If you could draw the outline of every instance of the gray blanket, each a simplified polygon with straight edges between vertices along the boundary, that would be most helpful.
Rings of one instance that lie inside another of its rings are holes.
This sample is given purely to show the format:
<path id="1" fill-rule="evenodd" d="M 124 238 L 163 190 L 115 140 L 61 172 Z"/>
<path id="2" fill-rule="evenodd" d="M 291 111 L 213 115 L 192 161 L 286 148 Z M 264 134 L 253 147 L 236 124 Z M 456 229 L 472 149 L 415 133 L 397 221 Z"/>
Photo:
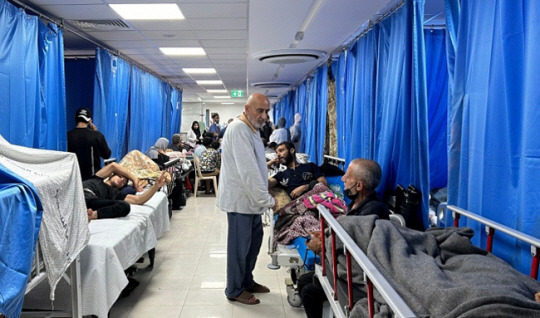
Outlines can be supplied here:
<path id="1" fill-rule="evenodd" d="M 338 218 L 338 221 L 410 307 L 418 316 L 435 317 L 540 317 L 540 304 L 534 301 L 534 294 L 540 291 L 540 282 L 520 273 L 494 255 L 476 247 L 469 240 L 473 233 L 471 228 L 457 228 L 438 229 L 421 232 L 402 227 L 386 220 L 377 220 L 375 216 L 347 216 Z M 367 317 L 367 302 L 361 299 L 352 310 L 351 317 Z M 376 317 L 390 317 L 387 306 L 379 295 L 375 292 L 376 308 L 381 309 Z M 344 257 L 339 257 L 338 277 L 346 280 L 345 261 Z M 353 264 L 354 283 L 361 283 L 362 275 L 357 264 Z M 342 249 L 342 244 L 338 243 L 338 248 Z"/>

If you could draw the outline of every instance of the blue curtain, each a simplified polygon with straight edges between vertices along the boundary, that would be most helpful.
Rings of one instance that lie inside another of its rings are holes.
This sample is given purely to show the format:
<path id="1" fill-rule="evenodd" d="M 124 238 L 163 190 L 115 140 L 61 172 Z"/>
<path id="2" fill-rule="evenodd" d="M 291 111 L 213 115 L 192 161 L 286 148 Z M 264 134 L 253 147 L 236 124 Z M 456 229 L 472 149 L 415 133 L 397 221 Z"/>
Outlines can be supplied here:
<path id="1" fill-rule="evenodd" d="M 540 118 L 540 61 L 537 56 L 540 49 L 540 1 L 469 1 L 461 0 L 461 8 L 458 1 L 447 1 L 448 17 L 459 16 L 458 23 L 455 45 L 450 48 L 455 57 L 454 64 L 449 67 L 453 69 L 450 123 L 450 148 L 449 165 L 451 173 L 449 183 L 449 202 L 530 235 L 539 237 L 540 220 L 538 211 L 540 207 L 538 180 L 540 180 L 540 140 L 538 136 L 538 122 Z M 519 243 L 499 232 L 495 237 L 494 252 L 525 273 L 530 271 L 530 247 Z M 467 220 L 460 223 L 473 227 L 476 232 L 475 243 L 484 244 L 486 235 L 475 222 Z"/>
<path id="2" fill-rule="evenodd" d="M 383 174 L 381 184 L 378 189 L 379 195 L 383 195 L 385 190 L 394 188 L 398 183 L 405 186 L 412 184 L 422 192 L 422 205 L 416 221 L 413 227 L 427 226 L 429 179 L 427 110 L 427 100 L 425 70 L 425 53 L 423 35 L 423 0 L 408 0 L 394 13 L 379 23 L 376 100 L 374 134 L 375 141 L 374 148 L 374 158 L 381 165 Z"/>
<path id="3" fill-rule="evenodd" d="M 307 84 L 308 88 L 307 109 L 306 113 L 307 128 L 305 132 L 303 131 L 306 140 L 305 151 L 309 156 L 310 161 L 315 163 L 321 165 L 323 161 L 324 150 L 324 146 L 326 131 L 327 96 L 328 92 L 327 77 L 328 68 L 325 64 L 324 66 L 319 67 L 313 77 L 309 79 Z"/>
<path id="4" fill-rule="evenodd" d="M 111 157 L 115 158 L 119 161 L 127 152 L 125 143 L 128 109 L 128 104 L 131 66 L 123 60 L 105 50 L 98 48 L 96 54 L 94 85 L 94 91 L 93 120 L 98 128 L 104 135 L 112 152 Z"/>
<path id="5" fill-rule="evenodd" d="M 64 58 L 63 31 L 53 24 L 46 25 L 40 21 L 38 31 L 40 90 L 39 107 L 36 113 L 36 133 L 34 143 L 35 147 L 43 149 L 66 151 L 67 147 L 66 110 Z"/>
<path id="6" fill-rule="evenodd" d="M 336 91 L 336 119 L 337 123 L 336 127 L 337 131 L 337 145 L 338 157 L 345 159 L 346 155 L 347 133 L 346 105 L 345 98 L 348 87 L 347 75 L 346 71 L 347 51 L 343 51 L 340 55 L 335 66 L 334 74 Z"/>
<path id="7" fill-rule="evenodd" d="M 66 126 L 68 131 L 75 127 L 75 123 L 74 118 L 76 110 L 81 107 L 85 107 L 93 110 L 94 84 L 96 68 L 95 65 L 95 59 L 69 59 L 64 61 L 65 73 L 66 105 Z"/>
<path id="8" fill-rule="evenodd" d="M 16 8 L 5 0 L 0 0 L 0 116 L 4 123 L 0 127 L 0 134 L 10 143 L 28 147 L 35 147 L 35 137 L 39 132 L 36 125 L 37 110 L 39 106 L 39 83 L 38 32 L 38 17 L 26 15 L 22 10 Z"/>
<path id="9" fill-rule="evenodd" d="M 355 158 L 362 158 L 373 159 L 373 131 L 374 121 L 376 72 L 377 52 L 378 26 L 376 25 L 362 37 L 358 39 L 354 53 L 356 61 L 355 66 L 355 77 L 351 84 L 352 87 L 348 88 L 354 90 L 354 97 L 353 102 L 354 106 L 351 110 L 351 129 L 350 140 L 344 143 L 347 164 Z"/>
<path id="10" fill-rule="evenodd" d="M 438 30 L 431 29 L 424 31 L 426 54 L 426 72 L 428 107 L 429 145 L 430 189 L 447 187 L 448 171 L 447 159 L 448 155 L 447 148 L 447 130 L 448 78 L 445 39 L 445 31 L 440 29 Z"/>
<path id="11" fill-rule="evenodd" d="M 132 68 L 130 98 L 128 148 L 129 151 L 136 149 L 145 152 L 154 145 L 158 138 L 162 137 L 162 127 L 164 124 L 162 115 L 165 111 L 166 103 L 166 93 L 160 80 L 134 66 Z"/>
<path id="12" fill-rule="evenodd" d="M 305 152 L 305 146 L 306 140 L 305 136 L 307 127 L 306 110 L 306 86 L 305 81 L 296 88 L 294 103 L 294 114 L 299 113 L 302 119 L 301 123 L 301 127 L 302 135 L 300 143 L 300 148 L 296 151 L 303 153 Z"/>
<path id="13" fill-rule="evenodd" d="M 15 174 L 0 163 L 0 212 L 0 227 L 2 231 L 0 238 L 0 287 L 0 312 L 8 317 L 20 317 L 23 302 L 39 232 L 43 209 L 36 190 L 31 183 Z"/>
<path id="14" fill-rule="evenodd" d="M 182 109 L 182 91 L 173 88 L 169 86 L 167 97 L 167 123 L 166 125 L 167 131 L 165 131 L 163 135 L 169 139 L 172 138 L 172 135 L 180 132 L 181 117 Z"/>

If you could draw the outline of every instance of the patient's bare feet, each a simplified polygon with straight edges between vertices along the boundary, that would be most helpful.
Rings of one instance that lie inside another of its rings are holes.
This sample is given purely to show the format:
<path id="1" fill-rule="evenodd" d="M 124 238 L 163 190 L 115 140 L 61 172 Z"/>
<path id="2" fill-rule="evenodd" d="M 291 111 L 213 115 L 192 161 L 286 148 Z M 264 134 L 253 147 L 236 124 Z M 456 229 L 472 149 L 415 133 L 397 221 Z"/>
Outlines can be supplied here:
<path id="1" fill-rule="evenodd" d="M 87 209 L 88 222 L 89 222 L 94 219 L 97 219 L 97 211 L 91 209 Z"/>
<path id="2" fill-rule="evenodd" d="M 540 292 L 539 292 L 535 294 L 535 301 L 540 303 Z"/>

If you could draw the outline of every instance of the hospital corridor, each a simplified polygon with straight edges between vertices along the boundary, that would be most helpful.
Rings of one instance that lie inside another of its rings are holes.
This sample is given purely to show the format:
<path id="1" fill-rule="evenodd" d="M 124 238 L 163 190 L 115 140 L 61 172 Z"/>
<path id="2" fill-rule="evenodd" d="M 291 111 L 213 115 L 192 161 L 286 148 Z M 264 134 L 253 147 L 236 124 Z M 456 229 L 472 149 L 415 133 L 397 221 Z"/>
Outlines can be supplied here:
<path id="1" fill-rule="evenodd" d="M 287 302 L 284 280 L 289 274 L 284 267 L 279 270 L 271 270 L 267 268 L 270 258 L 268 254 L 268 227 L 265 227 L 265 235 L 254 273 L 255 280 L 271 289 L 270 294 L 260 294 L 261 304 L 254 307 L 228 301 L 223 295 L 226 281 L 226 257 L 227 223 L 226 213 L 220 211 L 215 205 L 215 196 L 202 194 L 196 198 L 189 198 L 185 207 L 181 210 L 175 210 L 171 219 L 171 229 L 158 243 L 156 250 L 156 262 L 153 271 L 141 269 L 133 276 L 141 283 L 128 297 L 119 299 L 111 308 L 110 317 L 126 318 L 137 317 L 185 318 L 210 317 L 237 318 L 250 317 L 287 318 L 306 317 L 302 308 L 292 308 Z M 145 267 L 148 263 L 143 263 L 141 267 Z"/>
<path id="2" fill-rule="evenodd" d="M 0 318 L 416 318 L 540 318 L 540 17 L 540 0 L 0 0 Z"/>

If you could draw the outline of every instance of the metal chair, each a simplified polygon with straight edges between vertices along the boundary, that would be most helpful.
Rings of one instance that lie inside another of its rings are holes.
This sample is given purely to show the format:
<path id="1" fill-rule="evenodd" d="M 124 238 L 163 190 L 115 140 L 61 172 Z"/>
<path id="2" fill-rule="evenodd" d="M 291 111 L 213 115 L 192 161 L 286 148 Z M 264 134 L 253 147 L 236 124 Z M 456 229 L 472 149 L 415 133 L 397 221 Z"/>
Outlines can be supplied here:
<path id="1" fill-rule="evenodd" d="M 195 169 L 195 180 L 194 193 L 194 197 L 197 197 L 197 193 L 198 189 L 199 181 L 204 180 L 213 180 L 214 190 L 215 195 L 217 196 L 218 187 L 217 186 L 217 178 L 214 174 L 214 176 L 209 176 L 202 173 L 201 171 L 199 158 L 195 155 L 194 154 L 193 158 Z"/>

